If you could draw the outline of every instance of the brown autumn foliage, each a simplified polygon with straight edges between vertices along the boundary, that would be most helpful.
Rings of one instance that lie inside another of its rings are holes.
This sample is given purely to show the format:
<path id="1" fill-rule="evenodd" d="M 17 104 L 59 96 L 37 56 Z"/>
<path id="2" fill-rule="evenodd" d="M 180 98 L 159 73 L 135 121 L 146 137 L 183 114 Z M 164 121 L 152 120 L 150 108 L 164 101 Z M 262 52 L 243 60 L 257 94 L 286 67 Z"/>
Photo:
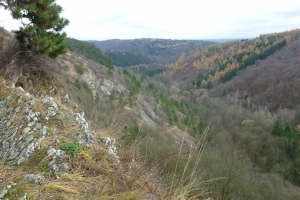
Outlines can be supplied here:
<path id="1" fill-rule="evenodd" d="M 255 39 L 231 41 L 229 42 L 211 45 L 204 50 L 195 51 L 187 55 L 183 53 L 177 60 L 177 61 L 169 65 L 166 74 L 178 80 L 189 80 L 199 81 L 198 87 L 206 87 L 209 81 L 214 85 L 217 85 L 232 78 L 235 75 L 231 75 L 224 79 L 224 76 L 228 76 L 230 72 L 235 70 L 239 71 L 253 64 L 257 60 L 264 59 L 269 56 L 275 51 L 292 42 L 293 41 L 297 40 L 300 35 L 300 29 L 278 33 L 273 33 L 261 35 Z M 199 74 L 207 74 L 210 73 L 206 78 L 199 80 L 197 78 Z"/>
<path id="2" fill-rule="evenodd" d="M 214 96 L 218 96 L 222 95 L 223 91 L 227 91 L 227 93 L 232 94 L 239 90 L 241 94 L 239 98 L 244 98 L 247 93 L 252 100 L 250 101 L 257 105 L 266 105 L 269 109 L 288 108 L 296 107 L 299 103 L 300 94 L 299 90 L 300 82 L 300 39 L 298 39 L 266 59 L 255 63 L 255 64 L 240 72 L 235 78 L 228 82 L 218 85 L 211 90 L 211 94 Z"/>

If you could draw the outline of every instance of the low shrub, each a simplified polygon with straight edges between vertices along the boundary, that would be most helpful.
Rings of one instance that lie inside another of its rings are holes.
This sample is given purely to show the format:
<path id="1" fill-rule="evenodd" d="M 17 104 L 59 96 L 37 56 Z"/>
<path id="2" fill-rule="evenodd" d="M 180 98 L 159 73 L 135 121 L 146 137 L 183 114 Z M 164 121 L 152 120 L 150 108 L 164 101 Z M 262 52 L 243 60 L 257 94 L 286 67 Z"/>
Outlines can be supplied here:
<path id="1" fill-rule="evenodd" d="M 59 144 L 59 146 L 62 150 L 67 151 L 67 154 L 70 155 L 75 155 L 81 152 L 82 152 L 82 145 L 76 142 L 66 142 Z"/>

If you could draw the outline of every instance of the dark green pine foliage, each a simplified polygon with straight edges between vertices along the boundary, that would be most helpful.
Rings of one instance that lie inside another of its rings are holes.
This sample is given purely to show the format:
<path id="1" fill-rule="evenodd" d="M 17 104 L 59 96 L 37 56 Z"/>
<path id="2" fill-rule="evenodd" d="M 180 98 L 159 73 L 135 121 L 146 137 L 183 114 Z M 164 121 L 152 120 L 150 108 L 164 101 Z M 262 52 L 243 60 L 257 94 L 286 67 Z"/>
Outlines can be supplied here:
<path id="1" fill-rule="evenodd" d="M 272 135 L 277 136 L 291 138 L 300 139 L 298 131 L 293 129 L 291 125 L 288 123 L 287 123 L 284 128 L 281 123 L 278 120 L 274 125 L 272 131 Z"/>
<path id="2" fill-rule="evenodd" d="M 67 49 L 65 44 L 66 34 L 67 33 L 61 32 L 64 27 L 68 25 L 69 21 L 59 16 L 62 11 L 62 7 L 56 4 L 54 0 L 0 0 L 0 6 L 4 6 L 5 8 L 10 10 L 14 19 L 22 19 L 23 27 L 16 31 L 15 31 L 17 39 L 19 40 L 21 49 L 24 50 L 30 50 L 39 53 L 44 53 L 48 54 L 52 58 L 54 58 L 61 54 L 66 53 Z M 30 22 L 27 24 L 23 23 L 27 20 Z"/>
<path id="3" fill-rule="evenodd" d="M 284 129 L 279 121 L 276 121 L 276 122 L 273 127 L 272 134 L 272 135 L 277 136 L 283 136 L 284 132 L 285 132 Z"/>
<path id="4" fill-rule="evenodd" d="M 94 61 L 106 66 L 107 68 L 111 69 L 110 71 L 111 74 L 112 72 L 111 70 L 114 70 L 114 66 L 110 57 L 106 56 L 103 54 L 102 54 L 101 50 L 94 45 L 90 43 L 83 41 L 78 40 L 73 38 L 67 38 L 66 41 L 67 48 L 71 51 L 75 51 L 80 54 L 81 54 L 90 59 L 94 60 Z"/>

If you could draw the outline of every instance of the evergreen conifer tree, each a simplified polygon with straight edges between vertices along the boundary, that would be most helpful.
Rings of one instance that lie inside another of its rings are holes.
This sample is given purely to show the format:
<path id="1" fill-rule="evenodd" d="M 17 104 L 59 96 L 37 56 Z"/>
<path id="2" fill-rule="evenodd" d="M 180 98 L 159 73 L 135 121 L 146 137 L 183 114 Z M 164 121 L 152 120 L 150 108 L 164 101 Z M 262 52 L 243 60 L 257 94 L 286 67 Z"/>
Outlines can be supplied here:
<path id="1" fill-rule="evenodd" d="M 15 31 L 17 39 L 19 40 L 22 50 L 29 50 L 40 53 L 44 53 L 48 54 L 52 58 L 54 58 L 61 54 L 65 53 L 67 50 L 65 43 L 66 33 L 62 32 L 62 29 L 70 22 L 66 19 L 59 16 L 62 11 L 62 7 L 56 4 L 54 0 L 0 0 L 0 6 L 2 6 L 6 9 L 10 10 L 13 18 L 16 19 L 22 19 L 23 27 L 16 31 Z M 29 21 L 28 23 L 24 23 L 24 21 Z"/>
<path id="2" fill-rule="evenodd" d="M 287 123 L 284 130 L 284 136 L 289 137 L 293 137 L 294 136 L 294 132 L 293 129 L 289 123 Z"/>
<path id="3" fill-rule="evenodd" d="M 283 136 L 284 132 L 284 129 L 279 121 L 276 121 L 276 122 L 273 127 L 272 134 L 272 135 L 277 136 Z"/>

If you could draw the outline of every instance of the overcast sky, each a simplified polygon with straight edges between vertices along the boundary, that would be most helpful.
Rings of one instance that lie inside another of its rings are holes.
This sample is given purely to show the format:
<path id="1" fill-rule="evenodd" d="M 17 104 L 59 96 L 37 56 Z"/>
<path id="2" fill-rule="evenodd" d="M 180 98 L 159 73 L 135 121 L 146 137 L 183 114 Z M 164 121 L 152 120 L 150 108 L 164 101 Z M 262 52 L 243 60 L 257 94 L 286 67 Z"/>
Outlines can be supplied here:
<path id="1" fill-rule="evenodd" d="M 62 16 L 70 20 L 70 24 L 65 30 L 69 37 L 84 40 L 130 39 L 137 38 L 156 38 L 179 39 L 208 39 L 241 38 L 252 38 L 264 33 L 278 32 L 300 28 L 300 0 L 251 0 L 247 1 L 235 0 L 173 0 L 92 0 L 77 1 L 65 0 L 57 0 L 56 3 L 62 6 L 64 10 Z M 18 28 L 18 21 L 12 21 L 9 13 L 1 9 L 0 12 L 0 25 L 9 30 Z"/>

